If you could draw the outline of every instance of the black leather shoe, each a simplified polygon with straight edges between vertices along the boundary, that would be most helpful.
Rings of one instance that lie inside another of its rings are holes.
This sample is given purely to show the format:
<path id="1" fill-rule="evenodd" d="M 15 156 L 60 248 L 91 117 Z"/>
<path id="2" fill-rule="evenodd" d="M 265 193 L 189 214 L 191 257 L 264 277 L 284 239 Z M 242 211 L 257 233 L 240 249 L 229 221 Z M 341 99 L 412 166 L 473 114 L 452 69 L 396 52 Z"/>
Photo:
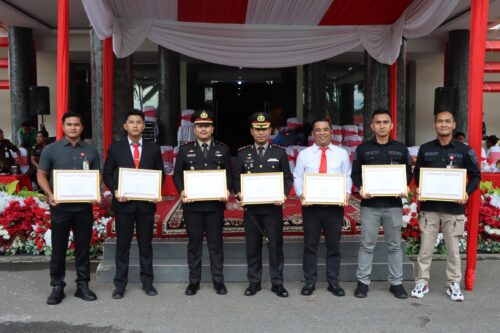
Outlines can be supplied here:
<path id="1" fill-rule="evenodd" d="M 245 296 L 252 296 L 256 294 L 257 292 L 261 290 L 261 284 L 259 283 L 250 283 L 248 287 L 246 289 L 244 293 Z"/>
<path id="2" fill-rule="evenodd" d="M 186 295 L 191 296 L 195 295 L 199 289 L 200 287 L 199 283 L 190 283 L 187 287 L 185 293 Z"/>
<path id="3" fill-rule="evenodd" d="M 51 293 L 47 300 L 47 304 L 50 305 L 56 305 L 62 302 L 62 301 L 65 297 L 64 288 L 63 286 L 54 286 Z"/>
<path id="4" fill-rule="evenodd" d="M 343 288 L 340 287 L 340 285 L 336 284 L 335 285 L 331 284 L 330 283 L 326 289 L 334 295 L 339 297 L 344 296 L 345 296 L 345 292 Z"/>
<path id="5" fill-rule="evenodd" d="M 310 282 L 306 283 L 305 284 L 301 291 L 301 294 L 305 296 L 310 296 L 312 295 L 314 290 L 315 290 L 315 284 Z"/>
<path id="6" fill-rule="evenodd" d="M 145 293 L 146 295 L 151 296 L 155 296 L 159 294 L 153 285 L 149 285 L 147 286 L 143 285 L 142 289 Z"/>
<path id="7" fill-rule="evenodd" d="M 404 288 L 402 284 L 398 284 L 400 285 L 391 285 L 389 290 L 394 296 L 395 297 L 399 299 L 404 299 L 408 298 L 408 295 Z"/>
<path id="8" fill-rule="evenodd" d="M 86 301 L 93 301 L 97 299 L 97 298 L 96 294 L 89 289 L 88 286 L 78 286 L 74 295 L 74 296 Z"/>
<path id="9" fill-rule="evenodd" d="M 278 284 L 280 285 L 273 285 L 271 289 L 271 291 L 275 293 L 277 296 L 282 297 L 287 297 L 289 296 L 288 291 L 284 288 L 283 284 Z"/>
<path id="10" fill-rule="evenodd" d="M 227 293 L 227 289 L 224 283 L 214 283 L 214 288 L 217 294 L 222 295 L 226 295 Z"/>
<path id="11" fill-rule="evenodd" d="M 125 291 L 121 289 L 116 288 L 113 290 L 112 297 L 114 299 L 120 299 L 124 297 L 124 295 Z"/>
<path id="12" fill-rule="evenodd" d="M 369 290 L 369 286 L 359 281 L 357 282 L 357 286 L 354 292 L 354 296 L 357 298 L 366 298 Z"/>

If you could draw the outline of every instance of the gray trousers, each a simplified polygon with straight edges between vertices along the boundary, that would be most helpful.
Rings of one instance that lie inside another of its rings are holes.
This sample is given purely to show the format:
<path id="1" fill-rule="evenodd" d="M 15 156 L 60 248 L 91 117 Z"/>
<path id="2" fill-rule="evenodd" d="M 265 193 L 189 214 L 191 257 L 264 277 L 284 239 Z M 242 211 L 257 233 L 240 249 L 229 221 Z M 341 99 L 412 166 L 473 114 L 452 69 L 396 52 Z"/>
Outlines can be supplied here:
<path id="1" fill-rule="evenodd" d="M 373 255 L 377 240 L 380 225 L 383 226 L 385 240 L 387 251 L 388 268 L 389 270 L 388 281 L 393 285 L 397 285 L 402 284 L 402 265 L 403 257 L 401 243 L 402 209 L 398 207 L 388 208 L 383 208 L 361 207 L 361 223 L 362 227 L 361 234 L 361 242 L 358 257 L 358 266 L 356 275 L 358 280 L 363 283 L 369 285 L 372 268 Z"/>

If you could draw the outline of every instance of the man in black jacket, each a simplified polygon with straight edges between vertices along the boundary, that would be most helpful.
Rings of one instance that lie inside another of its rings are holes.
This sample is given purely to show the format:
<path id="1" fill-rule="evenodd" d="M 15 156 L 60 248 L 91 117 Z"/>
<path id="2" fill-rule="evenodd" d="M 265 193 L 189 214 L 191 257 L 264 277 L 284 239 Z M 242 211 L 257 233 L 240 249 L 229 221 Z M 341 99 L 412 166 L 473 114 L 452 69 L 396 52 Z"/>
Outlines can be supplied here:
<path id="1" fill-rule="evenodd" d="M 225 144 L 215 141 L 213 137 L 214 125 L 214 116 L 212 112 L 205 110 L 199 110 L 192 115 L 191 120 L 194 124 L 194 133 L 196 137 L 196 141 L 185 144 L 181 146 L 175 162 L 173 179 L 175 186 L 180 194 L 183 201 L 183 216 L 188 235 L 188 250 L 189 284 L 184 292 L 189 296 L 195 295 L 200 286 L 203 238 L 206 234 L 210 259 L 211 271 L 214 288 L 217 294 L 225 295 L 227 290 L 224 284 L 223 267 L 223 231 L 225 203 L 228 198 L 222 198 L 218 201 L 200 201 L 194 202 L 187 199 L 184 193 L 184 170 L 226 170 L 227 185 L 228 193 L 232 191 L 232 170 L 229 149 Z"/>
<path id="2" fill-rule="evenodd" d="M 285 197 L 283 201 L 272 204 L 265 204 L 249 205 L 245 207 L 244 220 L 246 239 L 246 249 L 249 285 L 244 294 L 248 296 L 253 296 L 261 289 L 263 232 L 265 232 L 269 243 L 269 267 L 273 292 L 280 297 L 288 297 L 288 292 L 283 285 L 283 269 L 284 265 L 283 244 L 283 216 L 282 207 Z M 239 149 L 235 175 L 235 190 L 240 198 L 241 185 L 240 176 L 243 173 L 283 172 L 284 192 L 286 196 L 291 189 L 293 181 L 286 152 L 284 148 L 269 143 L 269 137 L 271 133 L 270 118 L 267 113 L 258 112 L 252 115 L 249 119 L 251 126 L 250 132 L 254 140 L 254 144 Z"/>
<path id="3" fill-rule="evenodd" d="M 115 289 L 112 294 L 113 299 L 119 299 L 123 298 L 128 280 L 129 254 L 135 224 L 136 235 L 139 249 L 140 269 L 140 276 L 143 289 L 148 296 L 157 296 L 157 291 L 153 285 L 153 259 L 152 240 L 154 225 L 154 214 L 156 210 L 156 202 L 142 201 L 130 201 L 118 195 L 118 176 L 119 168 L 133 168 L 140 169 L 161 170 L 163 180 L 163 163 L 159 146 L 143 140 L 142 135 L 145 125 L 143 112 L 136 110 L 128 112 L 124 124 L 124 128 L 127 133 L 127 138 L 121 141 L 113 142 L 109 148 L 103 171 L 103 178 L 106 185 L 114 195 L 112 203 L 112 207 L 115 213 L 115 219 L 117 234 L 117 244 L 115 258 L 116 271 L 114 279 Z"/>

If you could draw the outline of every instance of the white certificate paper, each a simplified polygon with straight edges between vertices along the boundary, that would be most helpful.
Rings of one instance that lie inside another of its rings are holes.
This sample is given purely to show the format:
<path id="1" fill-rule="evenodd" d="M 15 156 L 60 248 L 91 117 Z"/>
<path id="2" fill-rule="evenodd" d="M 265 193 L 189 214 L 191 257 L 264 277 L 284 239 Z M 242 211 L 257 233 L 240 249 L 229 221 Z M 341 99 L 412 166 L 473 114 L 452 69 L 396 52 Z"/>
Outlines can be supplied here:
<path id="1" fill-rule="evenodd" d="M 344 174 L 330 174 L 306 173 L 304 176 L 304 203 L 310 204 L 337 205 L 343 205 L 346 198 L 346 178 Z"/>
<path id="2" fill-rule="evenodd" d="M 374 197 L 381 196 L 398 196 L 407 192 L 406 165 L 402 164 L 398 165 L 362 165 L 362 172 L 363 192 L 369 194 Z"/>
<path id="3" fill-rule="evenodd" d="M 185 170 L 183 174 L 184 178 L 184 192 L 187 199 L 198 201 L 220 200 L 220 199 L 228 197 L 226 175 L 226 170 L 216 170 L 194 171 Z"/>
<path id="4" fill-rule="evenodd" d="M 85 202 L 100 201 L 100 179 L 98 170 L 53 170 L 53 182 L 54 200 L 59 203 L 80 202 Z"/>
<path id="5" fill-rule="evenodd" d="M 277 172 L 273 173 L 263 173 L 241 174 L 241 197 L 242 203 L 246 205 L 251 204 L 265 204 L 277 202 L 284 202 L 285 198 L 284 192 L 283 173 L 281 172 Z"/>
<path id="6" fill-rule="evenodd" d="M 420 196 L 420 200 L 425 201 L 425 200 L 440 201 L 452 201 L 465 200 L 466 190 L 465 192 L 466 184 L 466 169 L 440 168 L 420 168 L 420 182 L 419 186 Z"/>
<path id="7" fill-rule="evenodd" d="M 118 187 L 118 195 L 131 200 L 137 200 L 148 201 L 161 200 L 161 184 L 162 172 L 158 170 L 140 169 L 124 168 L 119 168 Z"/>

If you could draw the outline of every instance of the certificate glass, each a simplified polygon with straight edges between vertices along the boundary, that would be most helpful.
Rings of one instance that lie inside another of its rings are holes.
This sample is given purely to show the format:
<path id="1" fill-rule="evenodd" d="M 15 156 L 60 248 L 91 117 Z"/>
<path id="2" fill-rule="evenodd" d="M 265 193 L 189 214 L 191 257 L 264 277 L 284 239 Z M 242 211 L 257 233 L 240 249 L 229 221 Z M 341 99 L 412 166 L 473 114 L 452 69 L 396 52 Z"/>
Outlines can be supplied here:
<path id="1" fill-rule="evenodd" d="M 59 203 L 69 203 L 100 201 L 100 179 L 98 170 L 53 170 L 53 180 L 54 200 Z"/>
<path id="2" fill-rule="evenodd" d="M 161 200 L 161 182 L 162 174 L 161 170 L 138 169 L 126 168 L 119 168 L 118 185 L 118 195 L 131 200 L 152 201 L 157 200 Z"/>
<path id="3" fill-rule="evenodd" d="M 398 165 L 362 165 L 362 173 L 363 191 L 368 194 L 374 197 L 393 196 L 398 196 L 403 193 L 407 193 L 406 165 L 402 164 Z"/>
<path id="4" fill-rule="evenodd" d="M 265 204 L 277 202 L 284 202 L 285 198 L 284 192 L 283 173 L 281 172 L 277 172 L 273 173 L 265 173 L 241 174 L 241 202 L 246 205 L 255 204 Z"/>
<path id="5" fill-rule="evenodd" d="M 304 197 L 304 203 L 311 204 L 334 205 L 343 205 L 346 198 L 346 178 L 344 174 L 330 174 L 306 173 L 304 176 L 304 189 L 303 193 Z"/>
<path id="6" fill-rule="evenodd" d="M 186 196 L 186 199 L 197 201 L 219 200 L 228 197 L 226 177 L 226 170 L 215 170 L 193 171 L 186 170 L 183 174 L 184 180 L 184 192 Z"/>
<path id="7" fill-rule="evenodd" d="M 425 200 L 440 201 L 452 201 L 465 200 L 466 196 L 466 169 L 430 168 L 420 168 L 420 183 L 419 187 L 420 195 L 420 200 L 425 201 Z"/>

